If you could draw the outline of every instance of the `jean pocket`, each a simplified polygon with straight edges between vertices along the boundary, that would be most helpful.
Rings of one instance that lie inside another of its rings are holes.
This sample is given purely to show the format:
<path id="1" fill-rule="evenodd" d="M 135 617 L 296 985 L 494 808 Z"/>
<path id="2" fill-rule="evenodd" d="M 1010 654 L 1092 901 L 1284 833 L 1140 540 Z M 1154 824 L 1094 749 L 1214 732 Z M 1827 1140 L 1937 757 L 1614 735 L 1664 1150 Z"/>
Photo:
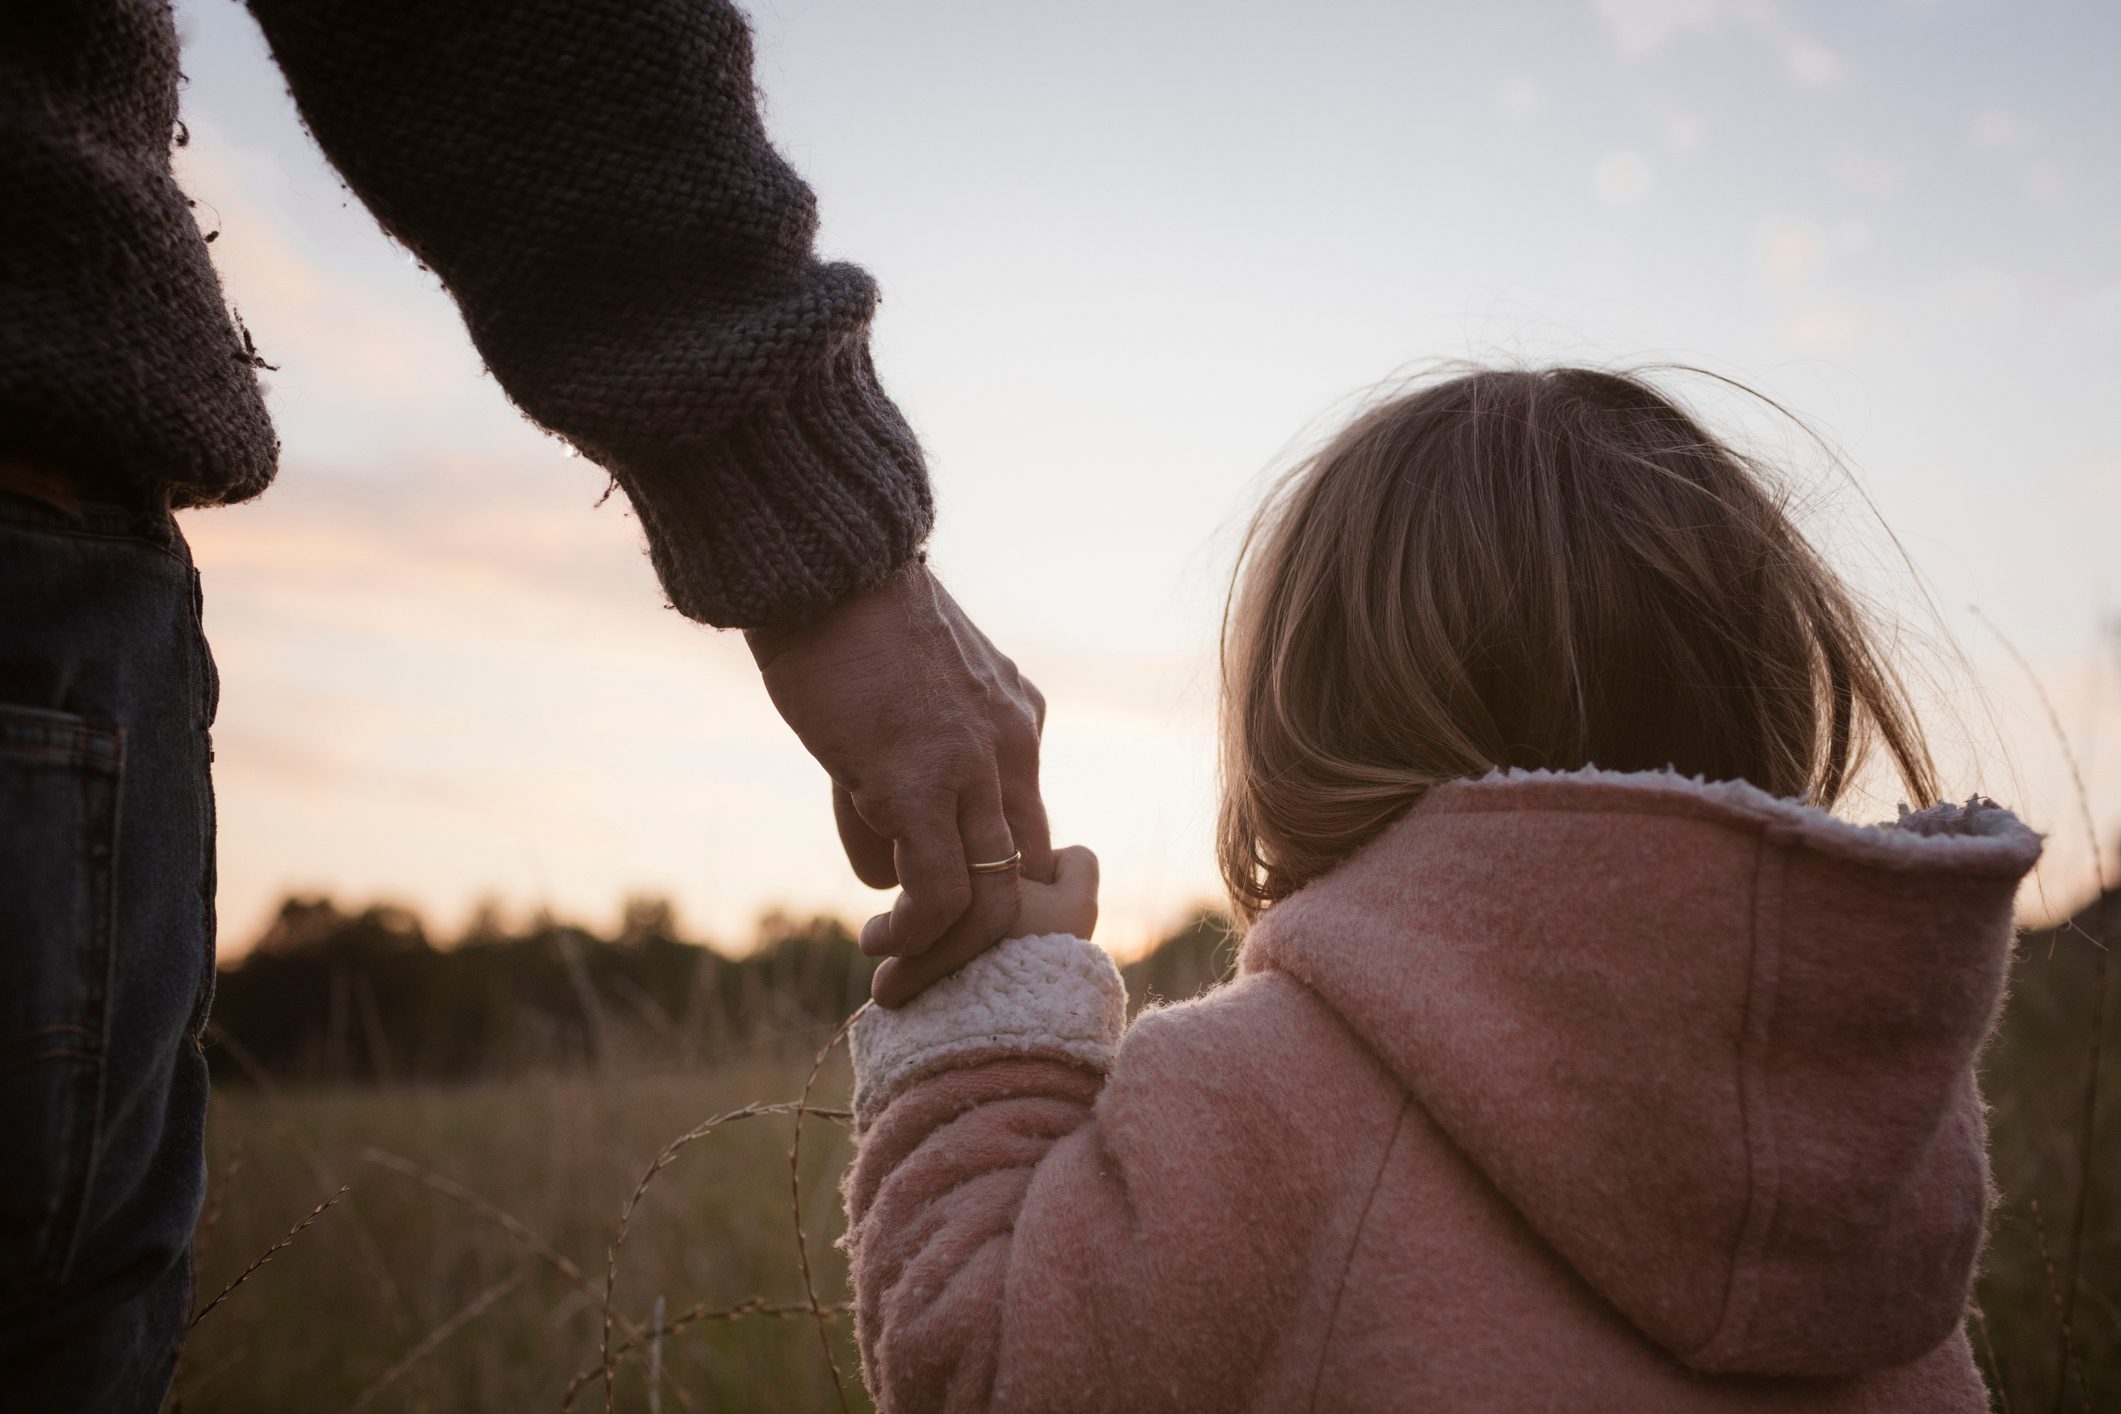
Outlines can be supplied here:
<path id="1" fill-rule="evenodd" d="M 114 874 L 122 733 L 66 713 L 0 705 L 0 1293 L 0 1308 L 30 1302 L 64 1277 L 77 1238 L 96 1151 L 114 940 Z"/>

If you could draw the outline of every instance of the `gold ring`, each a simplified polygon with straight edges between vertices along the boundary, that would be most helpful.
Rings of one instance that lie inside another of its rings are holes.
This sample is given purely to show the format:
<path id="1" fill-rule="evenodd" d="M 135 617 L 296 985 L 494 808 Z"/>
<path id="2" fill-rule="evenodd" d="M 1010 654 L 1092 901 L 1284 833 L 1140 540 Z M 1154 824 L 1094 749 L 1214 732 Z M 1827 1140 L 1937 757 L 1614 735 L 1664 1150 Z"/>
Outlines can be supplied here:
<path id="1" fill-rule="evenodd" d="M 975 862 L 967 864 L 969 872 L 973 875 L 1005 873 L 1017 868 L 1021 863 L 1023 855 L 1020 849 L 1008 857 L 998 861 L 981 863 Z"/>

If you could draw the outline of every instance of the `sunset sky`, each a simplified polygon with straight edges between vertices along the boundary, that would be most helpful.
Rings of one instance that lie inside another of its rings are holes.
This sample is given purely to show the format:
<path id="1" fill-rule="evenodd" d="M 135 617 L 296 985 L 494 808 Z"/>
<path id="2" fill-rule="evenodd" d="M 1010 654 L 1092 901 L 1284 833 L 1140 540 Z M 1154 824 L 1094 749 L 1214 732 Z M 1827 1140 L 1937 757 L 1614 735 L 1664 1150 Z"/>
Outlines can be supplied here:
<path id="1" fill-rule="evenodd" d="M 1213 892 L 1213 633 L 1236 537 L 1265 480 L 1379 383 L 1446 359 L 1688 362 L 1743 380 L 1804 415 L 1847 459 L 1850 485 L 1800 436 L 1684 381 L 1713 422 L 1788 460 L 1828 551 L 1903 624 L 1952 789 L 2015 802 L 2052 840 L 2029 914 L 2088 891 L 2092 860 L 2054 731 L 1983 615 L 2031 662 L 2084 762 L 2101 830 L 2121 834 L 2121 641 L 2100 631 L 2121 608 L 2121 7 L 2059 0 L 1547 0 L 1547 4 L 786 2 L 753 7 L 770 131 L 820 197 L 823 250 L 867 265 L 884 289 L 876 361 L 928 448 L 940 511 L 932 559 L 957 596 L 1049 695 L 1047 786 L 1057 834 L 1104 857 L 1108 946 L 1128 952 Z M 241 949 L 288 889 L 413 902 L 450 930 L 485 896 L 609 924 L 627 893 L 667 893 L 693 931 L 740 945 L 768 906 L 866 913 L 882 905 L 839 858 L 822 775 L 773 715 L 739 640 L 688 624 L 663 606 L 630 513 L 599 471 L 522 421 L 478 364 L 447 296 L 370 222 L 306 139 L 254 26 L 234 0 L 180 0 L 190 144 L 179 160 L 232 298 L 275 371 L 265 380 L 285 445 L 280 484 L 258 504 L 188 515 L 225 685 L 218 736 L 224 950 Z"/>

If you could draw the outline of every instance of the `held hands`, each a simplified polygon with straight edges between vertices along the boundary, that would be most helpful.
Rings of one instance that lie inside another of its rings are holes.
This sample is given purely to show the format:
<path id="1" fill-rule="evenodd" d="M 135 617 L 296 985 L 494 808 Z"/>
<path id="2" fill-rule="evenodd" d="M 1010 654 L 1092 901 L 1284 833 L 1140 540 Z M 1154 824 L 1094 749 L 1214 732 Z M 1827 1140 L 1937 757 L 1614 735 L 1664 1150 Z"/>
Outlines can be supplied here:
<path id="1" fill-rule="evenodd" d="M 775 707 L 831 777 L 840 837 L 856 875 L 873 888 L 901 886 L 895 907 L 864 924 L 859 943 L 865 954 L 892 958 L 877 974 L 872 993 L 883 1006 L 898 1005 L 1002 938 L 1018 915 L 1020 880 L 1024 888 L 1053 878 L 1054 860 L 1038 778 L 1044 699 L 965 615 L 924 566 L 915 563 L 873 591 L 841 603 L 819 622 L 797 630 L 752 630 L 747 637 Z M 1021 850 L 1021 868 L 974 874 L 972 864 L 1005 861 Z"/>
<path id="2" fill-rule="evenodd" d="M 1096 856 L 1087 848 L 1075 846 L 1060 849 L 1054 854 L 1055 878 L 1051 884 L 1025 878 L 1020 885 L 1018 909 L 1002 935 L 1011 938 L 1064 933 L 1089 941 L 1098 920 L 1099 865 Z M 879 968 L 872 983 L 872 994 L 881 1006 L 896 1007 L 954 968 L 935 970 L 926 955 L 910 958 L 890 957 Z"/>

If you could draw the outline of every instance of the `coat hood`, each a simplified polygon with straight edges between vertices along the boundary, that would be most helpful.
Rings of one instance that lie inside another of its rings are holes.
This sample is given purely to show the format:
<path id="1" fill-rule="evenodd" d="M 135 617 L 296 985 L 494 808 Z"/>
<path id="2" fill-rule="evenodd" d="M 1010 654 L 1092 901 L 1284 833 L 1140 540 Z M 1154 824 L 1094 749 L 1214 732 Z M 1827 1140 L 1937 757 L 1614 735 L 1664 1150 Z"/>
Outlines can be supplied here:
<path id="1" fill-rule="evenodd" d="M 1539 1236 L 1648 1338 L 1699 1371 L 1839 1376 L 1913 1360 L 1946 1339 L 1962 1318 L 1990 1201 L 1983 1112 L 1973 1071 L 2005 986 L 2016 886 L 2039 856 L 2039 838 L 2008 811 L 1980 798 L 1865 828 L 1737 783 L 1593 771 L 1564 774 L 1513 772 L 1441 787 L 1332 874 L 1272 908 L 1247 938 L 1241 969 L 1288 972 L 1330 1003 Z"/>

